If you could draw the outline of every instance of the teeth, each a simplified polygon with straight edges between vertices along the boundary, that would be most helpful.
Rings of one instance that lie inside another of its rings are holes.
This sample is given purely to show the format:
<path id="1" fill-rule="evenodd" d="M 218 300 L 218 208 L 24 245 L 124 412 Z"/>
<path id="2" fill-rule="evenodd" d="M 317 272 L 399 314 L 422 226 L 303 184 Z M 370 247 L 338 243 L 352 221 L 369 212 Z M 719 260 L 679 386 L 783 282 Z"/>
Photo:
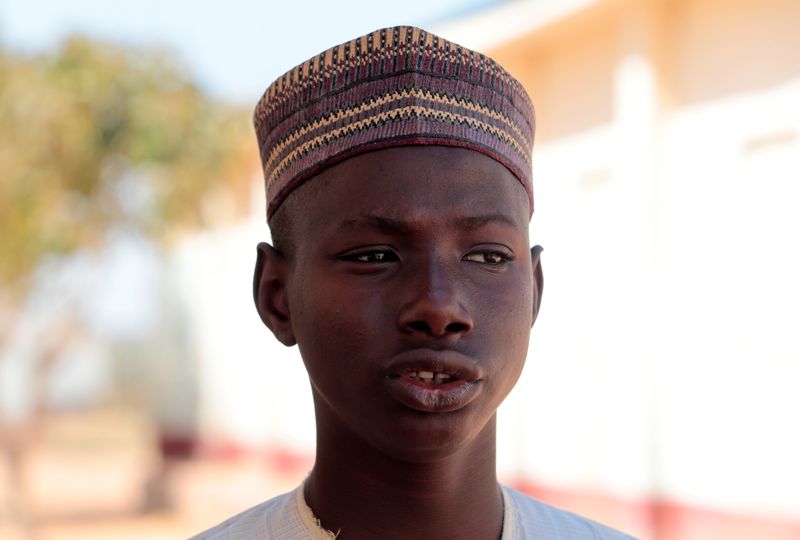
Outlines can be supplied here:
<path id="1" fill-rule="evenodd" d="M 407 376 L 413 379 L 420 380 L 427 383 L 434 384 L 446 383 L 451 381 L 455 378 L 449 374 L 420 370 L 422 371 L 416 371 L 408 372 Z"/>

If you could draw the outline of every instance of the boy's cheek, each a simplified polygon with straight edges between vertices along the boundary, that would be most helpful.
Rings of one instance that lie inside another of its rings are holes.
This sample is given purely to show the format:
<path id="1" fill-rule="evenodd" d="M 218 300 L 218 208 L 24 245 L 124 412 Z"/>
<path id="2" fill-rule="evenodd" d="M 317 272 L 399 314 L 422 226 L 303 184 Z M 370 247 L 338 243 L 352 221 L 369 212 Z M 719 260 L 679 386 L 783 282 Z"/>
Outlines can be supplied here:
<path id="1" fill-rule="evenodd" d="M 340 368 L 361 362 L 358 358 L 362 351 L 377 347 L 372 342 L 379 336 L 386 336 L 387 328 L 391 323 L 387 313 L 381 310 L 374 297 L 368 298 L 359 298 L 341 288 L 313 288 L 309 287 L 304 295 L 297 312 L 293 314 L 298 343 L 304 357 L 315 358 L 324 356 L 337 363 Z"/>

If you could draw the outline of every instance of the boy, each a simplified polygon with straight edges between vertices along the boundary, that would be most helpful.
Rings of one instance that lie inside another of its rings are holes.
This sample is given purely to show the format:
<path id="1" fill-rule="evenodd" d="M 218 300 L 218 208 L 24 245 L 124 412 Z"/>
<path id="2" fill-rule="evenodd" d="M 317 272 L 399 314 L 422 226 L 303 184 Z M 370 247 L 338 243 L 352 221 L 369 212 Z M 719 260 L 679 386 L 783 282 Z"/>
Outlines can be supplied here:
<path id="1" fill-rule="evenodd" d="M 498 484 L 495 472 L 495 411 L 517 381 L 527 353 L 529 334 L 539 309 L 543 283 L 539 247 L 529 248 L 528 223 L 533 211 L 530 164 L 534 127 L 533 105 L 521 85 L 492 60 L 416 28 L 398 27 L 380 30 L 328 50 L 291 71 L 270 86 L 256 108 L 254 120 L 266 177 L 268 217 L 274 245 L 259 244 L 253 294 L 261 320 L 285 346 L 298 345 L 311 381 L 317 424 L 316 462 L 308 478 L 300 488 L 259 505 L 198 536 L 202 538 L 478 539 L 623 538 L 627 536 L 585 519 L 551 507 Z"/>

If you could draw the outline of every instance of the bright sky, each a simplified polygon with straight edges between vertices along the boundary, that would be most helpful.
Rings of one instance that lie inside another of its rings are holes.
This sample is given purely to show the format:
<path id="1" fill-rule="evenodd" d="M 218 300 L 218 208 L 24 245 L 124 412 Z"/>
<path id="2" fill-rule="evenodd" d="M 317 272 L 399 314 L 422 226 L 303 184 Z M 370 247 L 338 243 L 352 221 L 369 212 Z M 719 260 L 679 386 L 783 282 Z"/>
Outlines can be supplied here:
<path id="1" fill-rule="evenodd" d="M 272 80 L 288 69 L 329 46 L 385 26 L 412 24 L 425 27 L 498 3 L 503 0 L 404 0 L 385 2 L 358 0 L 260 0 L 228 0 L 224 2 L 208 2 L 184 0 L 69 0 L 6 0 L 0 3 L 0 44 L 20 50 L 36 51 L 51 47 L 69 34 L 80 33 L 132 44 L 162 47 L 173 50 L 189 67 L 197 81 L 219 96 L 249 104 L 254 102 Z"/>

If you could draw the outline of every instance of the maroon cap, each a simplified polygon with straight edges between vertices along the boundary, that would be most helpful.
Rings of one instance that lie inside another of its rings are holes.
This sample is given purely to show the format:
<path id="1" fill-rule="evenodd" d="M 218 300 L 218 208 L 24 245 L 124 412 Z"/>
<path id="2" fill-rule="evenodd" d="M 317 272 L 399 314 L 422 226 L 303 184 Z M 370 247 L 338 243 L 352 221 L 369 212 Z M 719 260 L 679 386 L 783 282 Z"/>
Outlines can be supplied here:
<path id="1" fill-rule="evenodd" d="M 414 27 L 401 26 L 379 30 L 329 49 L 289 71 L 270 85 L 256 106 L 254 121 L 265 176 L 268 220 L 293 189 L 322 170 L 357 154 L 385 147 L 416 145 L 438 145 L 468 148 L 485 154 L 507 167 L 519 180 L 528 194 L 532 214 L 531 155 L 535 125 L 532 102 L 521 84 L 490 58 Z"/>

